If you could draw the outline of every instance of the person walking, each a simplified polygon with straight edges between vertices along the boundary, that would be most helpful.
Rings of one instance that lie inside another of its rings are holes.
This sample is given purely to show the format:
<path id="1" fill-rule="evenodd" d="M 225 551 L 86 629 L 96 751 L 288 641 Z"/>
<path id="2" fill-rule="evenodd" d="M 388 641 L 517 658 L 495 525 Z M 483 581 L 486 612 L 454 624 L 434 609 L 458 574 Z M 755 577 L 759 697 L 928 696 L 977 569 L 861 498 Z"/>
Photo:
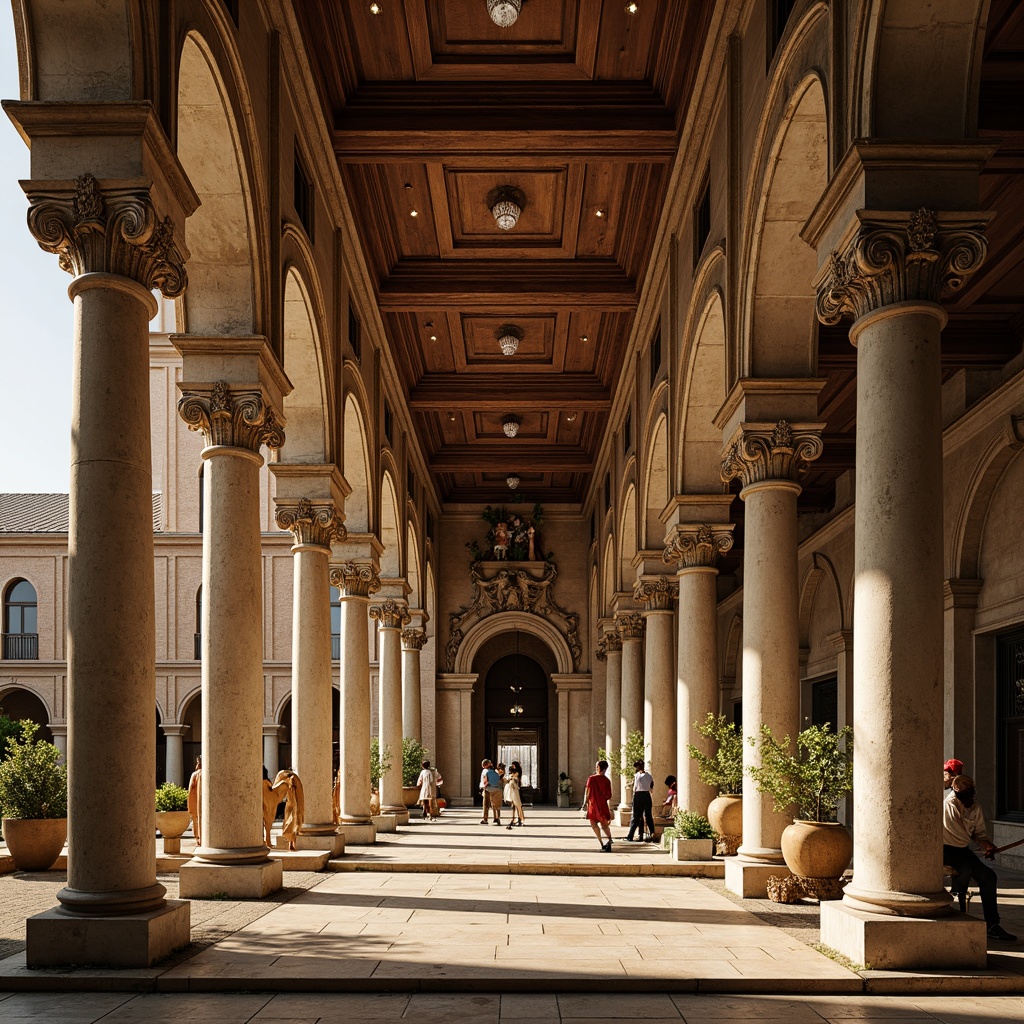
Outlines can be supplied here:
<path id="1" fill-rule="evenodd" d="M 420 763 L 422 769 L 417 779 L 417 784 L 419 788 L 418 800 L 423 809 L 423 819 L 433 819 L 432 804 L 436 798 L 437 788 L 436 773 L 431 769 L 430 760 L 424 760 Z"/>
<path id="2" fill-rule="evenodd" d="M 491 760 L 486 758 L 480 763 L 482 768 L 479 785 L 483 800 L 483 814 L 480 824 L 487 824 L 489 812 L 493 813 L 493 823 L 496 827 L 501 824 L 500 817 L 502 794 L 501 776 L 495 769 Z"/>
<path id="3" fill-rule="evenodd" d="M 612 852 L 612 838 L 610 828 L 611 813 L 610 804 L 612 792 L 611 780 L 607 777 L 608 762 L 600 759 L 596 764 L 597 771 L 588 778 L 585 789 L 584 804 L 585 814 L 600 845 L 602 852 Z M 602 840 L 602 830 L 606 838 Z"/>
<path id="4" fill-rule="evenodd" d="M 639 828 L 639 843 L 644 841 L 644 826 L 646 821 L 649 841 L 655 842 L 655 830 L 653 816 L 653 796 L 654 780 L 650 773 L 646 771 L 644 760 L 636 760 L 633 766 L 635 771 L 633 790 L 632 814 L 626 842 L 634 842 L 634 834 Z"/>
<path id="5" fill-rule="evenodd" d="M 506 826 L 509 830 L 514 826 L 523 826 L 523 813 L 520 790 L 522 774 L 522 769 L 518 761 L 514 761 L 509 764 L 504 777 L 504 800 L 511 806 L 511 822 Z"/>

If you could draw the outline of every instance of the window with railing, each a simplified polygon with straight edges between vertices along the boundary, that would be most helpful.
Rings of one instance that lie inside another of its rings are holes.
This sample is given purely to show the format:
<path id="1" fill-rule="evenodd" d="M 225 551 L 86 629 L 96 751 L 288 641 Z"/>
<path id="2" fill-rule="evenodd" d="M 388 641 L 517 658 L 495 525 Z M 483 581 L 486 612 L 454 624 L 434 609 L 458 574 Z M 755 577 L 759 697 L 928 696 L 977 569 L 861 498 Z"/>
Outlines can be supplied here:
<path id="1" fill-rule="evenodd" d="M 38 660 L 38 610 L 37 595 L 34 587 L 26 580 L 20 579 L 12 582 L 8 587 L 4 597 L 3 658 L 11 660 Z"/>
<path id="2" fill-rule="evenodd" d="M 202 585 L 197 589 L 196 600 L 195 624 L 194 643 L 194 660 L 201 660 L 202 644 Z"/>
<path id="3" fill-rule="evenodd" d="M 331 604 L 330 608 L 331 624 L 331 655 L 333 660 L 340 660 L 341 593 L 339 589 L 332 586 L 330 592 Z"/>

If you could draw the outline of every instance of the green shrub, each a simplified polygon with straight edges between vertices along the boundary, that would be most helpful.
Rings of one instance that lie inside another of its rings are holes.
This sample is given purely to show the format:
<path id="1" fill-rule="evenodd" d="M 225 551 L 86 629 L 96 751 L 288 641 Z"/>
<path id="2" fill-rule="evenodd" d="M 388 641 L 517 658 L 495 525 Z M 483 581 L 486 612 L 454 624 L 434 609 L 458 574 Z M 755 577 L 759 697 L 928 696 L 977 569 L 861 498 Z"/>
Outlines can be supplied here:
<path id="1" fill-rule="evenodd" d="M 742 793 L 743 771 L 743 753 L 742 736 L 734 723 L 728 721 L 725 715 L 717 715 L 709 711 L 703 724 L 693 723 L 700 735 L 715 742 L 715 752 L 709 756 L 694 745 L 688 745 L 689 754 L 696 761 L 700 780 L 706 785 L 716 787 L 721 794 L 738 794 Z"/>
<path id="2" fill-rule="evenodd" d="M 184 811 L 188 810 L 188 793 L 186 789 L 168 781 L 156 789 L 155 796 L 155 807 L 157 812 L 165 812 Z"/>
<path id="3" fill-rule="evenodd" d="M 60 754 L 54 745 L 34 738 L 39 726 L 26 719 L 20 723 L 20 736 L 9 742 L 7 759 L 0 763 L 0 813 L 6 817 L 23 819 L 64 818 L 67 814 L 67 768 L 58 762 Z"/>
<path id="4" fill-rule="evenodd" d="M 408 787 L 415 786 L 422 768 L 422 763 L 430 752 L 419 741 L 411 737 L 404 737 L 402 743 L 402 762 L 403 786 Z"/>
<path id="5" fill-rule="evenodd" d="M 21 732 L 22 722 L 17 720 L 12 719 L 5 714 L 0 713 L 0 761 L 4 760 L 7 755 L 7 751 L 8 741 L 16 739 Z"/>
<path id="6" fill-rule="evenodd" d="M 636 760 L 646 760 L 648 746 L 645 742 L 642 732 L 634 730 L 627 734 L 627 741 L 622 747 L 611 751 L 599 748 L 598 753 L 600 759 L 608 761 L 611 771 L 624 777 L 628 783 L 632 783 L 636 773 L 633 765 Z"/>
<path id="7" fill-rule="evenodd" d="M 716 840 L 718 836 L 705 816 L 685 809 L 678 809 L 674 816 L 672 825 L 664 830 L 662 838 L 664 847 L 668 850 L 673 839 L 707 839 Z"/>
<path id="8" fill-rule="evenodd" d="M 372 737 L 370 747 L 370 765 L 371 787 L 377 788 L 382 777 L 387 774 L 391 767 L 391 746 L 385 745 L 382 752 L 378 737 Z"/>

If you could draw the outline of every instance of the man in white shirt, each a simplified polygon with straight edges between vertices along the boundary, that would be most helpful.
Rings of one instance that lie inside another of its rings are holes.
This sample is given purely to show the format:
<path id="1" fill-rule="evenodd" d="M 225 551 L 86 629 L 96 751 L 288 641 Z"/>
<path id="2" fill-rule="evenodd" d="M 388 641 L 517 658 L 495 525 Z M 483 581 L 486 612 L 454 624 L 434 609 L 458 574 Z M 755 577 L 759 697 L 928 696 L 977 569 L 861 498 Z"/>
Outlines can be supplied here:
<path id="1" fill-rule="evenodd" d="M 969 847 L 972 840 L 981 846 L 987 859 L 994 859 L 995 847 L 987 835 L 983 813 L 977 802 L 974 779 L 964 775 L 958 775 L 953 779 L 943 803 L 943 863 L 952 867 L 957 873 L 955 892 L 964 893 L 972 876 L 979 886 L 989 939 L 1014 943 L 1018 938 L 1001 928 L 997 902 L 996 873 L 981 861 Z"/>
<path id="2" fill-rule="evenodd" d="M 656 842 L 653 814 L 653 796 L 654 780 L 650 773 L 646 771 L 644 761 L 638 759 L 633 766 L 636 773 L 634 777 L 632 811 L 631 819 L 626 841 L 632 843 L 635 832 L 639 829 L 639 841 L 644 842 L 644 824 L 646 819 L 649 841 Z"/>

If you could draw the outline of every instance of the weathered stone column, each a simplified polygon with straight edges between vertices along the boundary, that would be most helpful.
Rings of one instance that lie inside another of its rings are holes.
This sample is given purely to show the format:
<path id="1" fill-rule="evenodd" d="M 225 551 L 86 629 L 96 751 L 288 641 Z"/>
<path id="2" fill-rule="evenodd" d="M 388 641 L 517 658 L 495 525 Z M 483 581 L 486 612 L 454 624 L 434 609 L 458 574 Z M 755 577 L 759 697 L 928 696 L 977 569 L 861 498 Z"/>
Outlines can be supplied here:
<path id="1" fill-rule="evenodd" d="M 275 723 L 263 723 L 263 764 L 272 779 L 280 769 L 279 760 L 279 747 L 281 739 L 281 727 Z"/>
<path id="2" fill-rule="evenodd" d="M 204 338 L 180 335 L 171 338 L 184 357 L 179 413 L 190 428 L 204 433 L 203 601 L 202 606 L 202 746 L 203 750 L 202 843 L 180 871 L 180 894 L 195 898 L 221 893 L 240 898 L 260 898 L 282 886 L 282 863 L 269 859 L 262 824 L 263 629 L 262 542 L 260 523 L 261 446 L 277 449 L 285 443 L 279 413 L 290 386 L 265 338 Z"/>
<path id="3" fill-rule="evenodd" d="M 401 633 L 404 626 L 412 619 L 406 603 L 390 598 L 370 608 L 369 614 L 378 624 L 379 660 L 379 688 L 378 693 L 379 741 L 381 753 L 389 750 L 392 769 L 382 777 L 380 785 L 381 813 L 408 818 L 402 794 L 402 730 L 403 726 Z"/>
<path id="4" fill-rule="evenodd" d="M 5 103 L 4 108 L 31 145 L 32 179 L 22 183 L 29 199 L 28 228 L 44 250 L 59 255 L 60 267 L 74 276 L 68 291 L 74 306 L 72 424 L 67 621 L 68 638 L 67 733 L 69 846 L 68 883 L 56 896 L 62 906 L 27 921 L 27 964 L 31 969 L 77 963 L 122 967 L 147 966 L 190 941 L 188 904 L 166 901 L 155 870 L 153 780 L 155 757 L 155 636 L 148 324 L 157 311 L 154 288 L 173 298 L 186 290 L 184 222 L 199 203 L 149 104 Z M 112 800 L 102 781 L 117 779 L 117 795 Z"/>
<path id="5" fill-rule="evenodd" d="M 610 754 L 620 747 L 622 731 L 621 699 L 622 640 L 617 631 L 604 633 L 598 644 L 596 656 L 599 660 L 606 660 L 606 718 L 604 747 Z"/>
<path id="6" fill-rule="evenodd" d="M 345 528 L 333 502 L 286 498 L 275 497 L 277 525 L 293 533 L 292 704 L 292 766 L 303 784 L 304 820 L 296 837 L 296 849 L 329 850 L 334 857 L 344 851 L 344 840 L 333 821 L 332 734 L 332 678 L 329 563 L 332 539 L 344 539 Z"/>
<path id="7" fill-rule="evenodd" d="M 799 636 L 797 560 L 797 498 L 801 489 L 797 479 L 806 465 L 822 453 L 821 424 L 790 424 L 783 420 L 776 423 L 742 423 L 725 455 L 722 472 L 723 480 L 742 479 L 741 497 L 745 503 L 743 599 L 743 654 L 742 671 L 745 774 L 760 763 L 761 725 L 769 725 L 775 738 L 795 737 L 799 730 Z M 774 812 L 771 798 L 758 793 L 755 785 L 747 783 L 743 795 L 743 839 L 738 858 L 727 860 L 727 888 L 744 896 L 765 896 L 767 876 L 785 871 L 781 850 L 781 833 L 791 820 L 790 815 Z"/>
<path id="8" fill-rule="evenodd" d="M 380 588 L 380 580 L 373 563 L 349 561 L 330 568 L 330 583 L 340 591 L 341 618 L 340 699 L 340 784 L 341 830 L 348 844 L 364 845 L 375 842 L 376 831 L 370 816 L 370 764 L 369 621 L 368 617 L 369 597 Z"/>
<path id="9" fill-rule="evenodd" d="M 719 555 L 731 550 L 733 524 L 682 524 L 674 527 L 666 540 L 665 563 L 678 565 L 678 639 L 676 693 L 677 721 L 677 769 L 679 806 L 706 816 L 709 803 L 718 795 L 715 789 L 702 783 L 688 749 L 690 744 L 709 754 L 711 743 L 694 728 L 703 723 L 708 713 L 719 714 L 719 698 L 717 627 L 717 562 Z"/>
<path id="10" fill-rule="evenodd" d="M 181 724 L 166 724 L 161 727 L 166 739 L 165 762 L 165 772 L 166 780 L 178 786 L 183 786 L 185 782 L 183 751 L 183 736 L 189 727 Z"/>
<path id="11" fill-rule="evenodd" d="M 53 723 L 51 722 L 49 726 L 53 737 L 53 743 L 57 748 L 61 758 L 66 764 L 67 758 L 67 742 L 68 728 L 66 723 Z"/>
<path id="12" fill-rule="evenodd" d="M 625 745 L 629 732 L 644 730 L 644 699 L 643 654 L 644 618 L 638 611 L 616 614 L 616 628 L 622 643 L 621 670 L 621 712 L 620 749 Z M 620 817 L 631 808 L 631 800 L 624 774 L 621 779 L 620 802 Z"/>
<path id="13" fill-rule="evenodd" d="M 634 587 L 634 599 L 644 604 L 646 610 L 642 613 L 646 624 L 644 679 L 644 737 L 649 746 L 648 766 L 659 792 L 666 775 L 676 773 L 676 724 L 673 603 L 677 592 L 677 580 L 664 576 L 642 576 Z"/>
<path id="14" fill-rule="evenodd" d="M 944 290 L 956 289 L 980 266 L 986 251 L 983 216 L 921 211 L 915 213 L 859 214 L 823 269 L 818 295 L 818 316 L 831 324 L 847 313 L 856 317 L 849 336 L 857 348 L 857 447 L 854 596 L 854 878 L 844 893 L 843 910 L 823 917 L 823 941 L 847 951 L 876 915 L 932 918 L 948 912 L 950 897 L 942 886 L 941 789 L 938 769 L 943 757 L 943 592 L 942 499 L 941 332 L 947 316 L 938 301 Z M 924 963 L 985 965 L 984 935 L 954 932 L 954 922 L 937 929 L 933 923 L 913 932 L 934 947 Z M 891 940 L 879 966 L 923 961 L 924 950 L 907 951 L 908 933 L 891 930 Z M 960 918 L 959 929 L 981 924 Z"/>
<path id="15" fill-rule="evenodd" d="M 422 737 L 421 683 L 420 662 L 420 653 L 427 640 L 426 630 L 420 627 L 404 628 L 401 633 L 402 661 L 402 701 L 403 737 L 409 737 L 421 742 Z"/>

